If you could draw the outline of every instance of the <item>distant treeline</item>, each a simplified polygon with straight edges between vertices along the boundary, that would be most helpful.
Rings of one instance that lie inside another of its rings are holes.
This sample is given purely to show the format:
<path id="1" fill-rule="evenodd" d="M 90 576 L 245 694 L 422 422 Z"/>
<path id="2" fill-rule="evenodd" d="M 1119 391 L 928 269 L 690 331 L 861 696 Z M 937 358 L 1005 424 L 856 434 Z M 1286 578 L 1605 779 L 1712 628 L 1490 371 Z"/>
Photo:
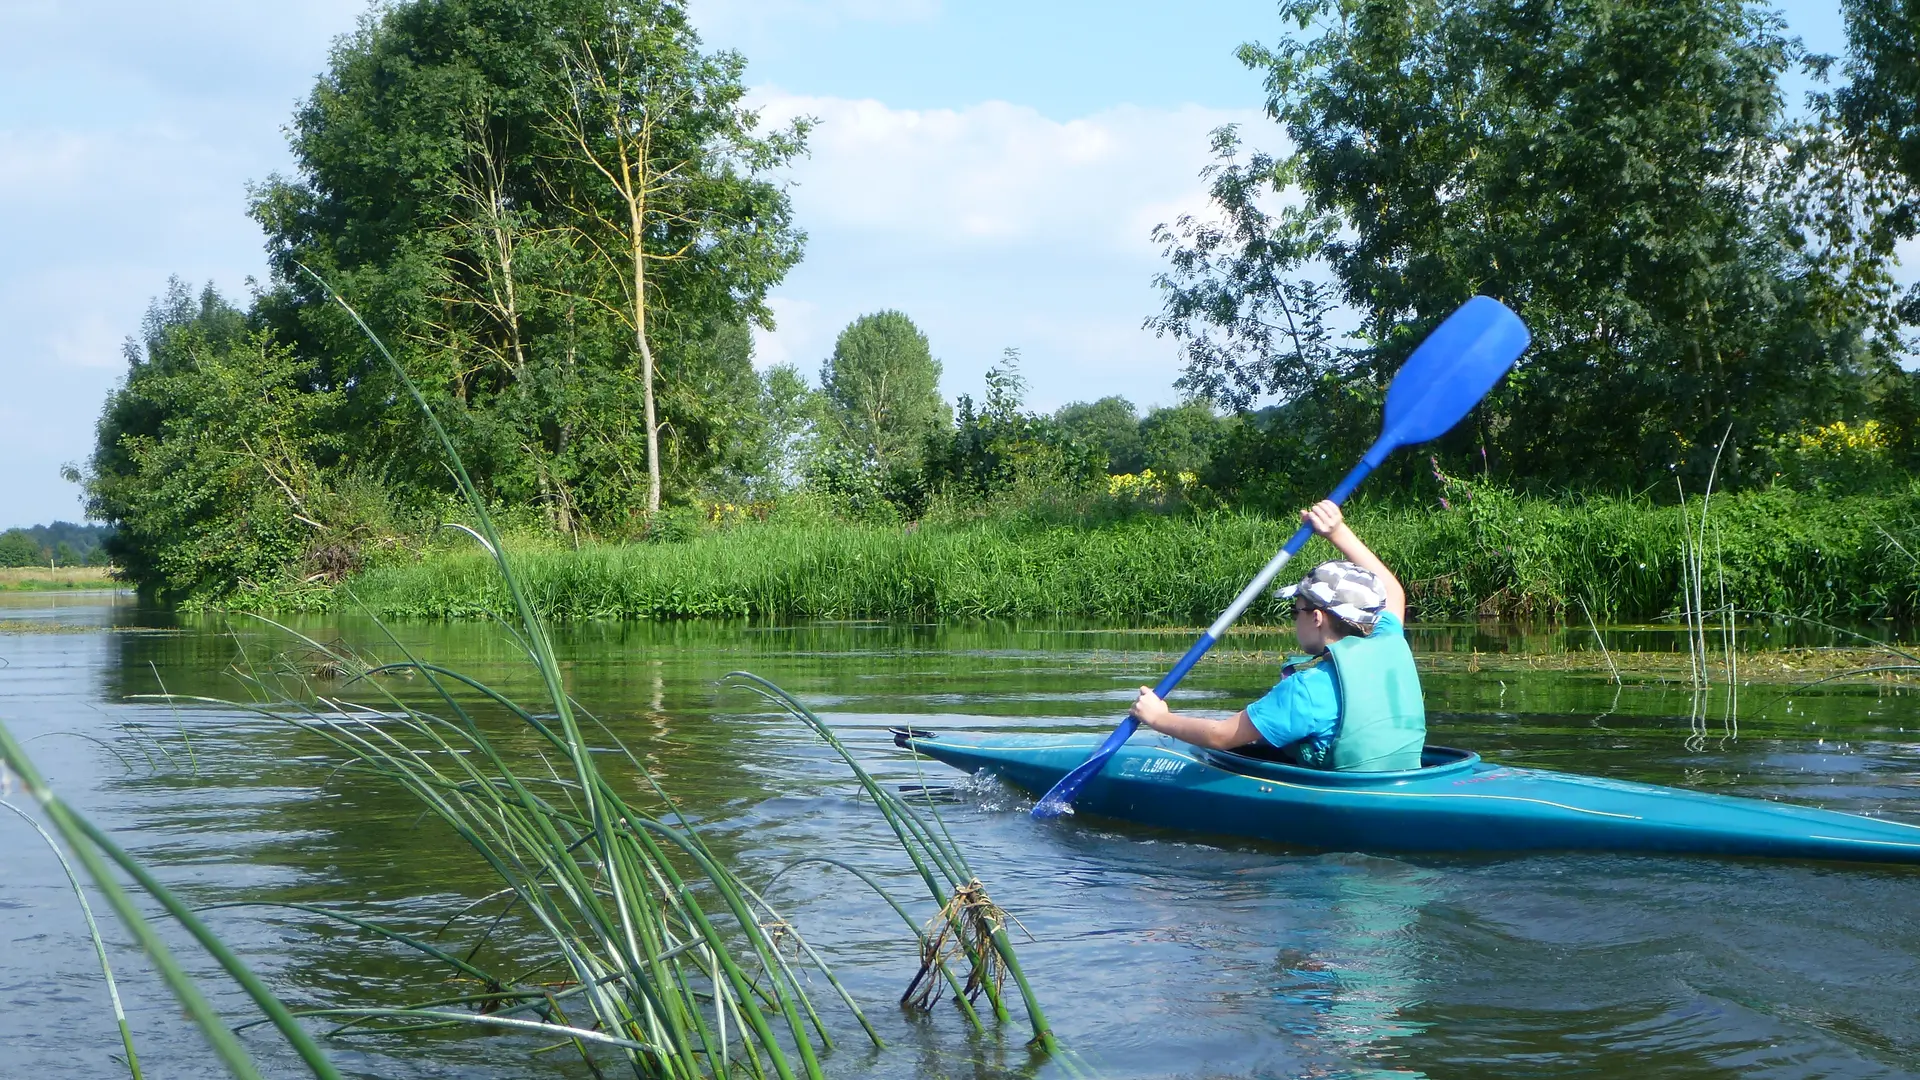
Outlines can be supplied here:
<path id="1" fill-rule="evenodd" d="M 109 560 L 103 543 L 112 535 L 108 526 L 76 524 L 57 520 L 51 524 L 9 529 L 0 534 L 0 567 L 16 567 L 36 565 L 80 566 L 103 565 Z"/>
<path id="2" fill-rule="evenodd" d="M 515 531 L 565 543 L 686 538 L 727 519 L 775 516 L 796 505 L 847 523 L 955 523 L 1047 510 L 1091 525 L 1145 514 L 1251 510 L 1286 516 L 1328 488 L 1372 439 L 1390 377 L 1425 332 L 1470 295 L 1495 295 L 1526 318 L 1535 344 L 1511 377 L 1449 436 L 1380 470 L 1371 497 L 1432 508 L 1455 476 L 1517 492 L 1674 500 L 1707 487 L 1840 494 L 1902 491 L 1920 466 L 1920 379 L 1906 369 L 1920 295 L 1895 288 L 1893 251 L 1920 229 L 1920 22 L 1912 0 L 1842 0 L 1850 47 L 1842 59 L 1809 56 L 1766 5 L 1732 0 L 1285 1 L 1274 45 L 1243 47 L 1281 129 L 1217 131 L 1208 212 L 1154 230 L 1168 257 L 1150 327 L 1182 358 L 1181 405 L 1146 412 L 1107 396 L 1042 413 L 1026 406 L 1020 354 L 1010 348 L 977 392 L 945 400 L 933 347 L 905 313 L 880 310 L 852 322 L 814 372 L 752 365 L 752 328 L 772 325 L 766 295 L 800 259 L 804 239 L 777 170 L 805 151 L 808 123 L 768 130 L 744 104 L 743 58 L 702 49 L 679 0 L 406 0 L 382 6 L 341 46 L 288 127 L 297 171 L 253 190 L 252 212 L 267 234 L 272 278 L 244 307 L 174 281 L 128 348 L 128 379 L 107 401 L 83 483 L 117 565 L 161 600 L 217 603 L 238 589 L 326 583 L 413 557 L 457 511 L 449 469 L 410 396 L 330 288 L 354 305 L 444 422 L 480 491 Z M 1782 80 L 1802 71 L 1818 89 L 1804 108 L 1788 108 Z"/>

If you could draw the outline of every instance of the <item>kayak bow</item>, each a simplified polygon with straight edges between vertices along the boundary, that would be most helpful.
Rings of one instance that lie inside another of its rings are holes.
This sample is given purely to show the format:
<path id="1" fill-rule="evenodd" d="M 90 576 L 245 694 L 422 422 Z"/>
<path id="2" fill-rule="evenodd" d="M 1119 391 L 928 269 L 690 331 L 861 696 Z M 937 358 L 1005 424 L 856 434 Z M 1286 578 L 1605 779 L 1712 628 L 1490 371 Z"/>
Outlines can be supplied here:
<path id="1" fill-rule="evenodd" d="M 1540 851 L 1651 852 L 1920 864 L 1920 825 L 1789 804 L 1488 763 L 1473 752 L 1429 745 L 1421 769 L 1402 772 L 1346 773 L 1307 769 L 1226 751 L 1213 751 L 1159 736 L 1131 741 L 1086 785 L 1074 804 L 1080 812 L 1186 831 L 1250 837 L 1326 850 L 1384 852 L 1517 852 Z M 1032 794 L 1044 793 L 1082 762 L 1101 739 L 1095 735 L 942 736 L 912 729 L 895 729 L 896 744 L 967 771 L 990 774 Z"/>

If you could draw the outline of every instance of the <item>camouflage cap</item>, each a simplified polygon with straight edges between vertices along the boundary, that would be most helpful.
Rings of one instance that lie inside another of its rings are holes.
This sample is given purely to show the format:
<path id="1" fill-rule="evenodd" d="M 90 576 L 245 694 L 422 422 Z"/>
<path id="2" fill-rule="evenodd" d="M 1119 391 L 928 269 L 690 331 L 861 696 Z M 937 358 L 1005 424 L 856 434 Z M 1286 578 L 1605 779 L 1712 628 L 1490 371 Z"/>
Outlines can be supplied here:
<path id="1" fill-rule="evenodd" d="M 1317 566 L 1297 584 L 1281 588 L 1277 593 L 1282 599 L 1300 598 L 1317 608 L 1327 611 L 1364 633 L 1370 633 L 1386 603 L 1385 593 L 1376 574 L 1348 561 L 1330 561 Z"/>

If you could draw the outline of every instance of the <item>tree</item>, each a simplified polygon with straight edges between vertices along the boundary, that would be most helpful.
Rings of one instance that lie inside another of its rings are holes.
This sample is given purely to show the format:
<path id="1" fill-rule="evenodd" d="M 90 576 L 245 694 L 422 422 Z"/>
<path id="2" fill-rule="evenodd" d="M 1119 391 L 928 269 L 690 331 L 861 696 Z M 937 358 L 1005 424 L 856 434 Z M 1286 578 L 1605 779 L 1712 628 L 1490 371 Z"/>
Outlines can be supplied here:
<path id="1" fill-rule="evenodd" d="M 240 583 L 278 581 L 301 556 L 338 537 L 343 520 L 321 464 L 339 451 L 332 415 L 340 396 L 307 389 L 312 368 L 272 341 L 269 332 L 249 329 L 238 311 L 208 288 L 194 305 L 177 281 L 149 312 L 144 342 L 129 341 L 127 382 L 110 397 L 97 428 L 95 451 L 83 480 L 89 516 L 113 525 L 108 552 L 143 591 L 165 602 L 217 600 Z"/>
<path id="2" fill-rule="evenodd" d="M 1075 438 L 1051 418 L 1023 410 L 1027 382 L 1020 369 L 1020 350 L 1006 348 L 1000 361 L 986 372 L 986 395 L 978 408 L 970 395 L 960 396 L 957 419 L 950 432 L 929 441 L 931 452 L 925 466 L 925 487 L 952 497 L 981 502 L 1005 495 L 1047 496 L 1085 491 L 1105 476 L 1106 455 L 1097 445 Z"/>
<path id="3" fill-rule="evenodd" d="M 700 455 L 738 444 L 750 423 L 758 383 L 722 342 L 738 326 L 771 324 L 763 296 L 800 254 L 785 193 L 764 174 L 798 151 L 804 125 L 763 136 L 741 101 L 742 60 L 734 53 L 703 53 L 676 0 L 415 0 L 383 6 L 340 46 L 289 130 L 299 172 L 256 189 L 252 209 L 268 235 L 276 283 L 256 309 L 279 339 L 315 361 L 312 388 L 343 394 L 338 420 L 353 457 L 405 500 L 431 505 L 448 483 L 442 462 L 384 364 L 303 268 L 310 268 L 354 301 L 438 410 L 486 497 L 512 505 L 541 505 L 556 528 L 622 529 L 659 502 L 664 485 L 696 486 L 728 467 Z"/>
<path id="4" fill-rule="evenodd" d="M 1206 469 L 1226 434 L 1227 426 L 1209 405 L 1201 401 L 1190 401 L 1177 406 L 1153 409 L 1140 425 L 1144 462 L 1157 475 L 1174 482 L 1183 473 L 1198 474 Z"/>
<path id="5" fill-rule="evenodd" d="M 816 414 L 815 393 L 795 366 L 777 365 L 762 372 L 762 387 L 757 411 L 761 422 L 756 435 L 754 455 L 748 471 L 749 495 L 770 495 L 792 489 L 800 482 L 804 444 L 813 428 L 812 417 Z"/>
<path id="6" fill-rule="evenodd" d="M 870 468 L 885 476 L 918 468 L 928 436 L 945 429 L 951 420 L 948 407 L 939 394 L 940 363 L 932 357 L 927 339 L 904 313 L 890 310 L 861 316 L 844 328 L 821 372 L 822 391 L 837 437 L 864 457 Z"/>
<path id="7" fill-rule="evenodd" d="M 702 54 L 680 3 L 665 0 L 639 4 L 610 2 L 564 26 L 559 78 L 562 94 L 548 117 L 566 159 L 576 167 L 560 189 L 584 243 L 625 294 L 618 315 L 632 334 L 638 360 L 647 448 L 649 513 L 659 510 L 661 494 L 660 429 L 656 403 L 656 360 L 650 319 L 669 315 L 657 293 L 669 271 L 720 278 L 718 295 L 745 304 L 745 313 L 766 324 L 763 294 L 799 258 L 800 238 L 786 227 L 787 203 L 784 194 L 754 175 L 797 156 L 804 148 L 805 124 L 763 137 L 754 134 L 758 116 L 742 107 L 744 62 L 736 53 Z"/>
<path id="8" fill-rule="evenodd" d="M 1134 474 L 1145 468 L 1139 416 L 1134 405 L 1124 397 L 1109 396 L 1090 403 L 1074 401 L 1056 411 L 1054 421 L 1065 434 L 1105 453 L 1107 473 L 1114 475 Z"/>
<path id="9" fill-rule="evenodd" d="M 1208 172 L 1219 221 L 1184 218 L 1157 233 L 1170 255 L 1163 313 L 1150 324 L 1186 343 L 1188 390 L 1240 408 L 1263 396 L 1315 402 L 1308 414 L 1340 431 L 1372 428 L 1389 378 L 1417 340 L 1460 302 L 1479 292 L 1507 301 L 1533 329 L 1534 345 L 1509 380 L 1442 447 L 1457 459 L 1484 453 L 1507 475 L 1536 482 L 1640 487 L 1674 467 L 1704 475 L 1721 434 L 1731 425 L 1734 445 L 1860 407 L 1864 377 L 1883 364 L 1866 343 L 1869 315 L 1847 300 L 1847 279 L 1808 273 L 1810 262 L 1795 246 L 1791 207 L 1774 198 L 1787 141 L 1777 77 L 1796 54 L 1773 16 L 1733 0 L 1688 0 L 1663 6 L 1617 0 L 1421 0 L 1401 6 L 1350 0 L 1291 0 L 1282 14 L 1302 32 L 1273 47 L 1243 46 L 1241 59 L 1267 76 L 1268 108 L 1296 149 L 1290 157 L 1242 156 L 1236 131 L 1216 133 L 1217 164 Z M 1734 454 L 1721 472 L 1758 472 Z"/>
<path id="10" fill-rule="evenodd" d="M 44 557 L 42 550 L 24 530 L 14 528 L 0 534 L 0 567 L 13 568 L 37 565 L 43 561 Z"/>
<path id="11" fill-rule="evenodd" d="M 1908 184 L 1907 197 L 1887 213 L 1887 228 L 1905 238 L 1920 233 L 1920 3 L 1915 0 L 1843 0 L 1842 9 L 1848 31 L 1849 51 L 1845 66 L 1850 82 L 1835 92 L 1831 99 L 1846 132 L 1863 145 L 1872 160 L 1903 175 Z"/>
<path id="12" fill-rule="evenodd" d="M 1850 47 L 1844 66 L 1849 82 L 1833 92 L 1812 97 L 1819 116 L 1803 140 L 1806 182 L 1799 191 L 1808 247 L 1857 285 L 1855 291 L 1876 299 L 1878 342 L 1888 351 L 1911 352 L 1912 342 L 1903 338 L 1902 325 L 1920 324 L 1920 283 L 1910 287 L 1901 301 L 1890 268 L 1898 243 L 1920 234 L 1920 70 L 1920 4 L 1912 0 L 1842 0 Z M 1904 460 L 1914 462 L 1913 446 L 1920 438 L 1913 425 L 1914 375 L 1889 370 L 1876 387 L 1876 412 L 1895 427 Z"/>

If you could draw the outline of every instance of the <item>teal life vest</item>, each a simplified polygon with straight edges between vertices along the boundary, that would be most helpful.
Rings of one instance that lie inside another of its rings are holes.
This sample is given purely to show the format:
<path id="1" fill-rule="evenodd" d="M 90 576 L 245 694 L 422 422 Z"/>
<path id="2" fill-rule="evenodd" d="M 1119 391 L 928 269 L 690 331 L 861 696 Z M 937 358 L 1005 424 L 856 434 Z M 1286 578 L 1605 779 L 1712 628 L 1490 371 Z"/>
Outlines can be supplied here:
<path id="1" fill-rule="evenodd" d="M 1340 714 L 1329 767 L 1336 771 L 1378 772 L 1420 769 L 1426 729 L 1423 697 L 1410 647 L 1402 633 L 1377 638 L 1351 635 L 1329 643 L 1326 655 L 1331 660 L 1340 693 Z"/>

